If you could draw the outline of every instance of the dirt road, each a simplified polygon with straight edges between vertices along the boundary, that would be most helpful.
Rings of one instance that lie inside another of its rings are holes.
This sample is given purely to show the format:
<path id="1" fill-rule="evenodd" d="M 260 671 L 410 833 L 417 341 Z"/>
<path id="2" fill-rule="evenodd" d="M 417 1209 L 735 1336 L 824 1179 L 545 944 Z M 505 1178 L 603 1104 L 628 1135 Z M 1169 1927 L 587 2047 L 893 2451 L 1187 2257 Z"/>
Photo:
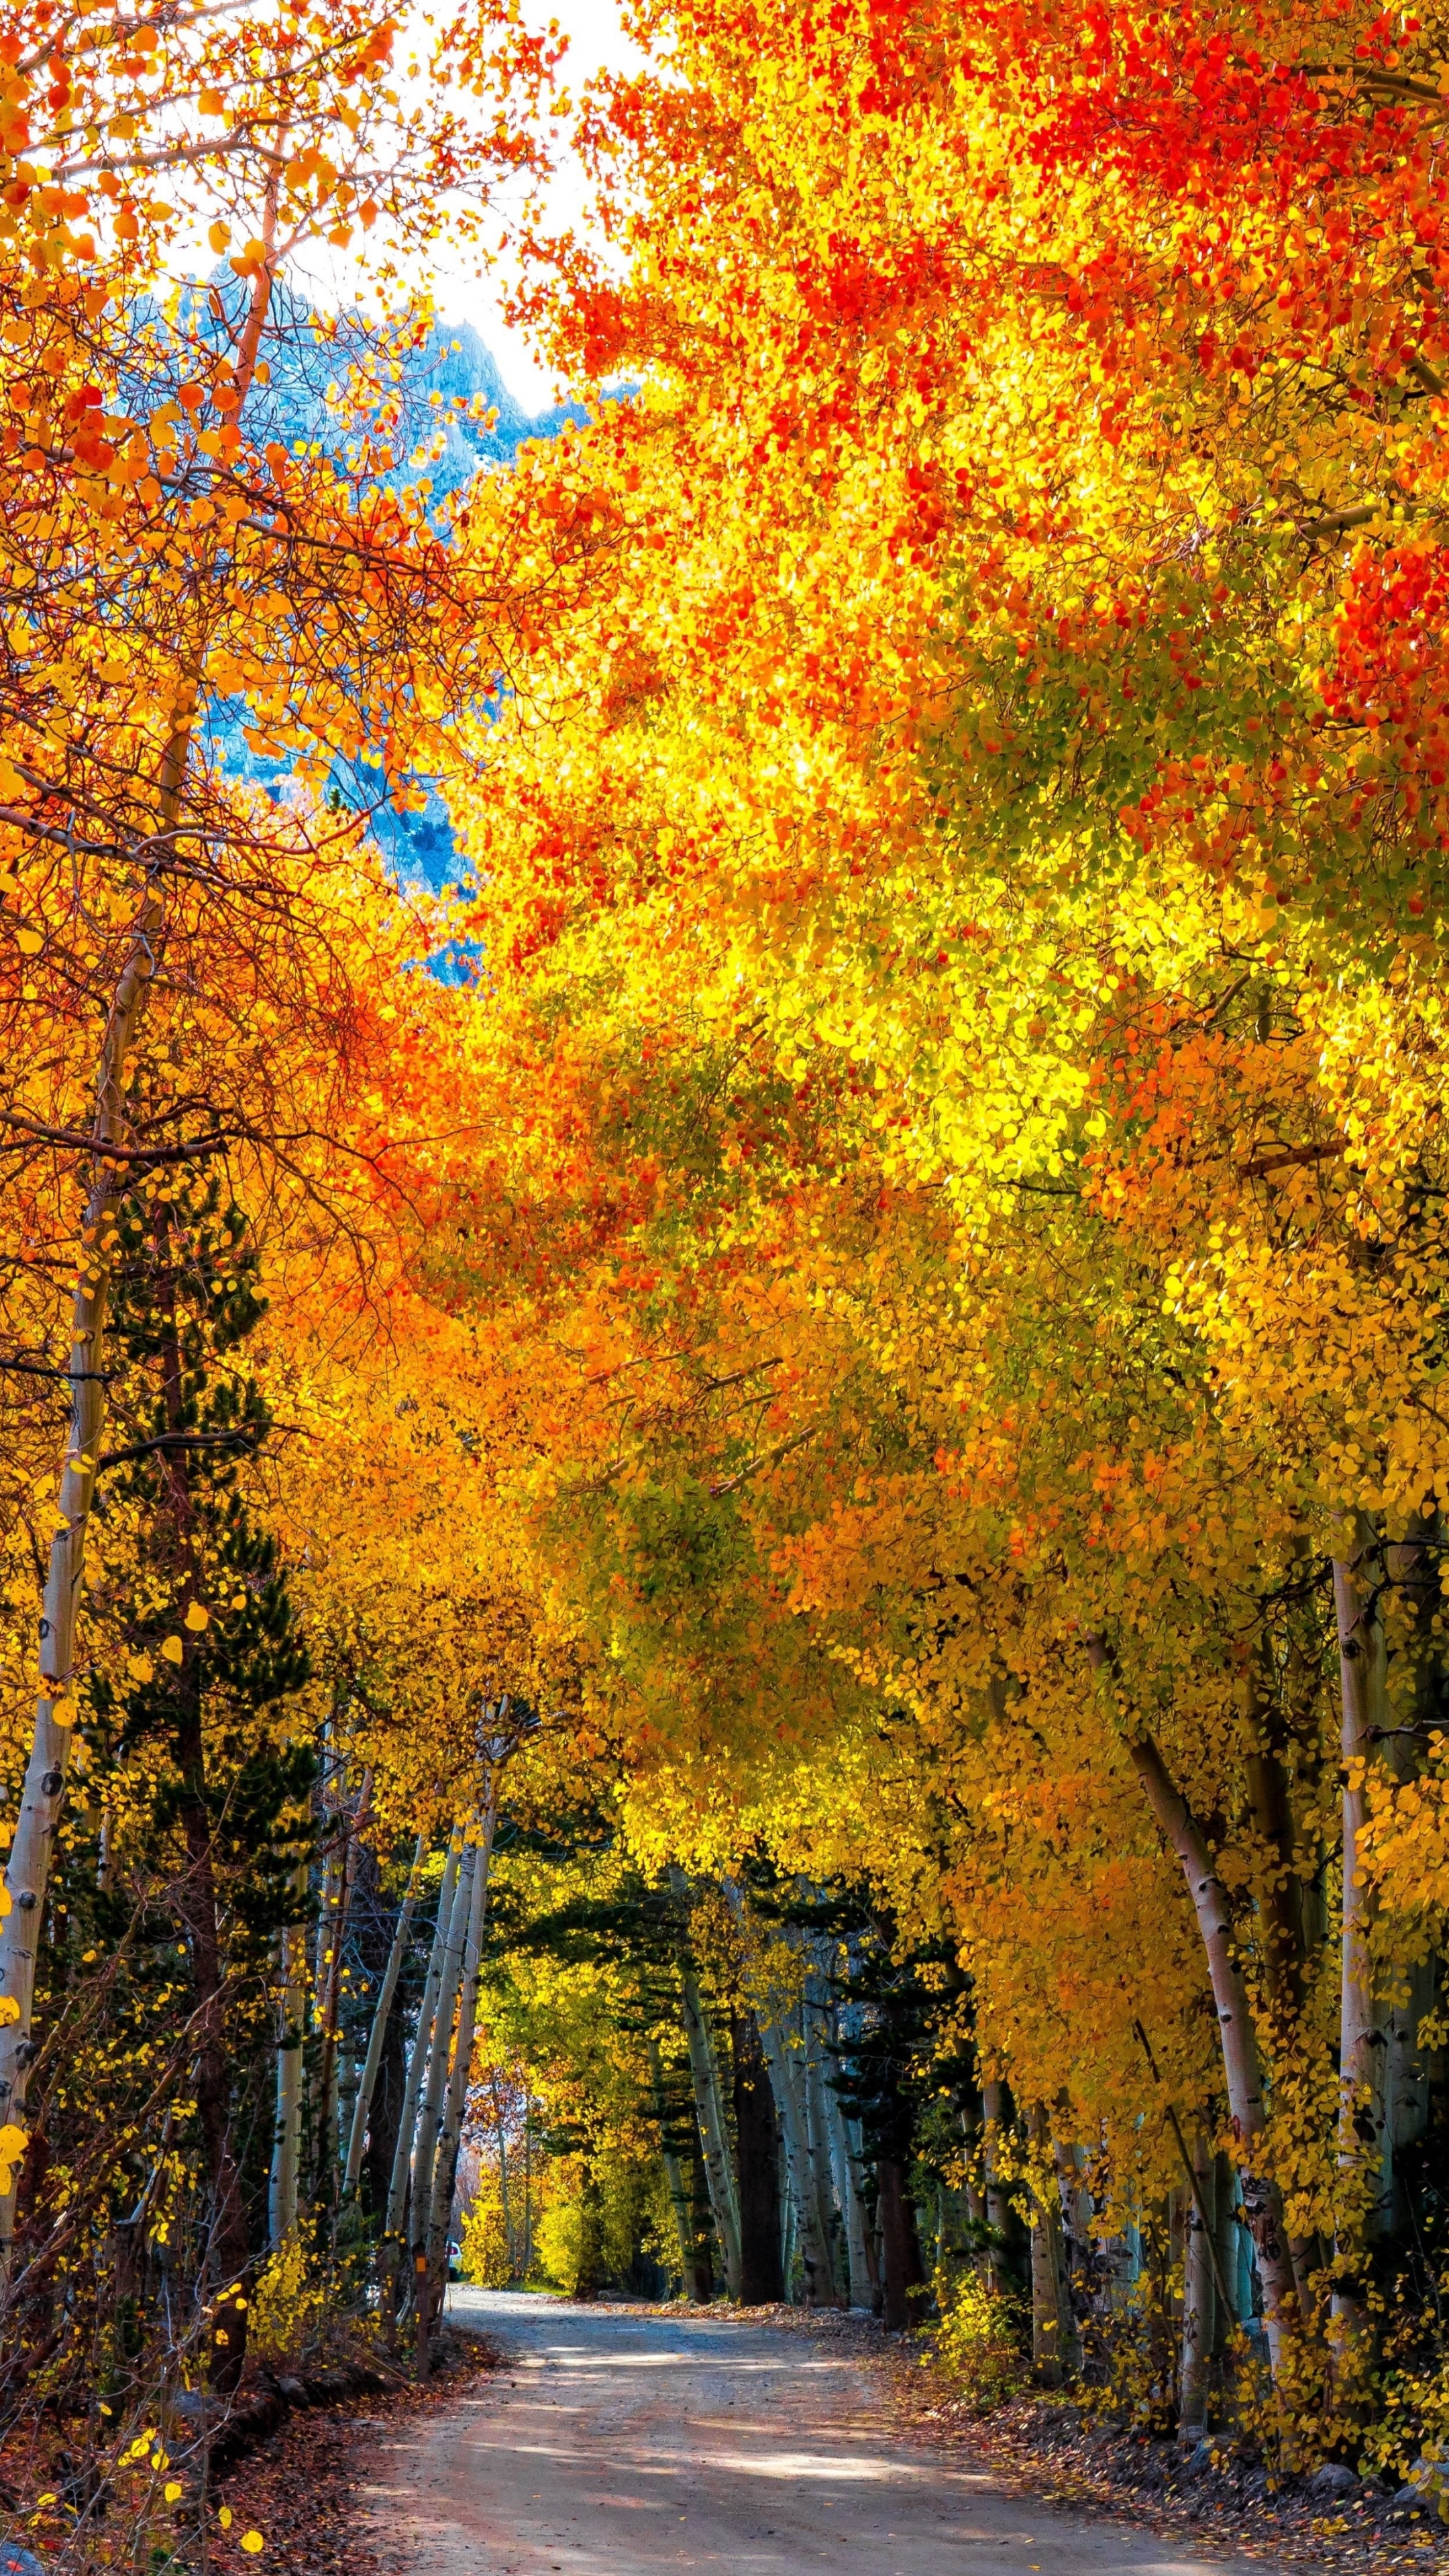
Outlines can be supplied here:
<path id="1" fill-rule="evenodd" d="M 824 2568 L 858 2576 L 1207 2576 L 1274 2576 L 1267 2562 L 1198 2555 L 1142 2531 L 1084 2518 L 1016 2495 L 960 2459 L 900 2443 L 882 2429 L 879 2384 L 868 2360 L 798 2332 L 673 2312 L 657 2318 L 529 2296 L 462 2289 L 451 2294 L 455 2323 L 482 2327 L 508 2351 L 509 2366 L 454 2408 L 380 2437 L 375 2475 L 364 2492 L 371 2533 L 383 2558 L 418 2576 L 645 2576 L 664 2570 L 725 2569 L 733 2576 L 789 2576 Z"/>

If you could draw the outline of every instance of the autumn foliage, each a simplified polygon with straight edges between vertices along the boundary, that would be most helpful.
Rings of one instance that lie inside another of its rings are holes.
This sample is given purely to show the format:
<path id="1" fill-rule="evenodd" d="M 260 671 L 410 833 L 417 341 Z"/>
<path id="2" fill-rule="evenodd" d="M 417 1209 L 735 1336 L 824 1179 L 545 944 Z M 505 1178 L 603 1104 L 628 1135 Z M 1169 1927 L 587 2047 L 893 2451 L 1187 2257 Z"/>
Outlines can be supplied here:
<path id="1" fill-rule="evenodd" d="M 0 245 L 6 730 L 0 792 L 8 1890 L 0 1937 L 7 2404 L 107 2407 L 102 2448 L 199 2379 L 236 2388 L 254 2289 L 276 2351 L 330 2310 L 426 2356 L 468 2172 L 480 2266 L 745 2297 L 849 2298 L 989 2353 L 991 2385 L 1081 2378 L 1160 2427 L 1228 2430 L 1291 2472 L 1333 2455 L 1429 2483 L 1449 2432 L 1449 2359 L 1436 2341 L 1449 2040 L 1443 1341 L 1449 783 L 1442 444 L 1449 421 L 1443 51 L 1434 29 L 1352 8 L 638 7 L 644 72 L 600 77 L 568 110 L 596 206 L 561 240 L 531 201 L 555 46 L 486 11 L 433 30 L 430 76 L 392 19 L 355 8 L 53 20 L 43 2 L 8 19 Z M 590 409 L 441 508 L 399 450 L 400 374 L 430 319 L 404 292 L 443 226 L 497 225 L 501 179 L 527 319 Z M 447 799 L 460 883 L 442 900 L 390 879 L 372 825 L 430 783 Z M 373 316 L 312 317 L 287 267 L 319 241 L 363 262 Z M 326 440 L 278 441 L 271 378 L 303 340 L 331 379 Z M 227 766 L 227 723 L 272 767 L 267 788 Z M 201 286 L 173 283 L 193 235 L 222 263 Z"/>

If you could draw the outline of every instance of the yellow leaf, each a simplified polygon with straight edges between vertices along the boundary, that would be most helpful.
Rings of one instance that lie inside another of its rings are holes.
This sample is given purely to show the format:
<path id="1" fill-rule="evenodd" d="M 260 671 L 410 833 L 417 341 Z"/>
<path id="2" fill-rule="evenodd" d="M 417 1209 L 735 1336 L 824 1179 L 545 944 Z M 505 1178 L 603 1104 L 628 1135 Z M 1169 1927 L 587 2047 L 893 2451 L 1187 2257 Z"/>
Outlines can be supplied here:
<path id="1" fill-rule="evenodd" d="M 263 2536 L 253 2529 L 242 2535 L 240 2545 L 243 2550 L 250 2554 L 257 2554 L 264 2548 Z"/>
<path id="2" fill-rule="evenodd" d="M 160 1650 L 162 1659 L 176 1667 L 183 1662 L 184 1646 L 182 1638 L 178 1635 L 172 1635 L 165 1640 Z"/>
<path id="3" fill-rule="evenodd" d="M 19 2022 L 21 2018 L 21 2008 L 17 1999 L 10 1996 L 0 1996 L 0 2027 L 9 2027 Z"/>
<path id="4" fill-rule="evenodd" d="M 32 928 L 26 927 L 19 930 L 17 934 L 17 945 L 21 953 L 26 956 L 33 956 L 39 953 L 43 945 L 43 935 Z"/>
<path id="5" fill-rule="evenodd" d="M 144 1655 L 132 1655 L 127 1658 L 127 1671 L 129 1679 L 139 1684 L 149 1683 L 154 1678 L 154 1667 L 151 1657 Z"/>
<path id="6" fill-rule="evenodd" d="M 184 1626 L 193 1633 L 199 1633 L 205 1630 L 209 1622 L 209 1611 L 198 1602 L 192 1602 L 185 1611 Z"/>
<path id="7" fill-rule="evenodd" d="M 231 237 L 230 227 L 225 221 L 217 220 L 210 225 L 208 233 L 209 244 L 214 251 L 220 253 L 228 248 Z"/>
<path id="8" fill-rule="evenodd" d="M 233 2518 L 231 2508 L 227 2506 L 221 2506 L 219 2514 L 219 2521 L 223 2530 L 229 2530 Z"/>
<path id="9" fill-rule="evenodd" d="M 173 2481 L 168 2481 L 164 2489 L 164 2500 L 169 2503 L 173 2503 L 181 2497 L 183 2491 L 180 2483 Z"/>

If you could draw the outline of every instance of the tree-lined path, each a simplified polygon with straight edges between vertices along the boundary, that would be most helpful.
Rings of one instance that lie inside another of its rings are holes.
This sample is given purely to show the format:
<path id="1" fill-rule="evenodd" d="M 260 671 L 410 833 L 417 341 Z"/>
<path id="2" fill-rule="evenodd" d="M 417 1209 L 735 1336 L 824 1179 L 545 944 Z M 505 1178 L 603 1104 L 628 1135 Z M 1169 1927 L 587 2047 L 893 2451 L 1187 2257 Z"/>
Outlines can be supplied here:
<path id="1" fill-rule="evenodd" d="M 743 2576 L 788 2576 L 820 2566 L 866 2576 L 1105 2576 L 1224 2576 L 1248 2562 L 1197 2554 L 1159 2536 L 1053 2508 L 1012 2492 L 988 2470 L 893 2438 L 872 2362 L 828 2340 L 714 2317 L 630 2312 L 464 2288 L 451 2294 L 455 2322 L 483 2326 L 504 2345 L 509 2365 L 456 2407 L 388 2439 L 366 2492 L 370 2522 L 387 2553 L 420 2576 L 643 2576 L 664 2568 L 726 2568 Z"/>

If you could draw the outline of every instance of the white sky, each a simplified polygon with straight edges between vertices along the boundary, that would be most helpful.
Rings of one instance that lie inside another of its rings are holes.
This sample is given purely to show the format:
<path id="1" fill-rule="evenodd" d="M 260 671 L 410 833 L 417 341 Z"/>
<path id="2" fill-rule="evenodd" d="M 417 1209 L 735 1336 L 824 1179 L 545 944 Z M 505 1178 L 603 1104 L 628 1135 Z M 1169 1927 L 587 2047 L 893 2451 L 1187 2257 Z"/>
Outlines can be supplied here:
<path id="1" fill-rule="evenodd" d="M 527 339 L 503 321 L 499 308 L 500 284 L 480 275 L 464 256 L 451 264 L 441 250 L 433 258 L 429 278 L 442 322 L 471 322 L 495 358 L 507 387 L 527 412 L 538 412 L 561 397 L 563 390 L 550 369 L 540 364 Z M 525 0 L 525 22 L 539 29 L 555 17 L 570 46 L 556 76 L 559 92 L 572 94 L 599 69 L 638 69 L 644 58 L 624 34 L 616 0 Z M 311 257 L 298 272 L 320 304 L 346 304 L 357 291 L 345 253 Z M 564 165 L 549 190 L 549 216 L 560 229 L 581 213 L 585 202 L 582 173 Z"/>

